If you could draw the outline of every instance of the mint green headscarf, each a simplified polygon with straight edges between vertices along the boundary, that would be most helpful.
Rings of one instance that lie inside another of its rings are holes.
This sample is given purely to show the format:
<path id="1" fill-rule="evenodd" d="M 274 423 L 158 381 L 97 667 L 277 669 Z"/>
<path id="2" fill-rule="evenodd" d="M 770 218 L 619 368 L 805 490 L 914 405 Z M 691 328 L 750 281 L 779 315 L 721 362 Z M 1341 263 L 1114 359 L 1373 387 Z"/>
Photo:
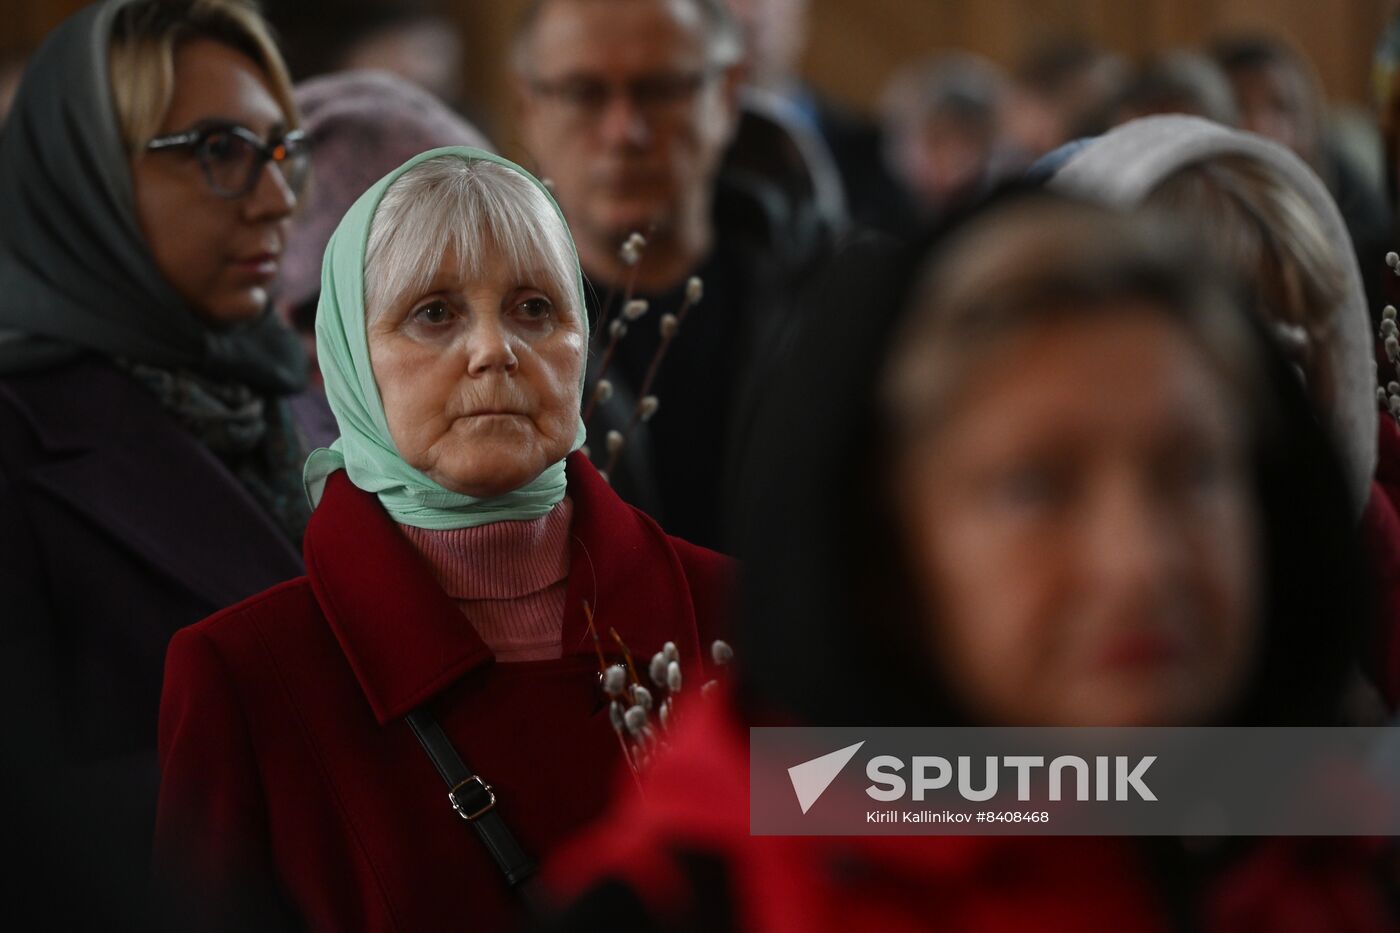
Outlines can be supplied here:
<path id="1" fill-rule="evenodd" d="M 552 196 L 540 182 L 518 165 L 483 150 L 465 147 L 445 147 L 422 152 L 380 180 L 355 202 L 334 232 L 325 255 L 316 325 L 317 349 L 327 396 L 342 434 L 330 447 L 313 451 L 307 462 L 303 480 L 313 507 L 319 503 L 328 475 L 342 468 L 357 488 L 374 494 L 397 523 L 428 529 L 451 529 L 512 520 L 530 520 L 547 514 L 564 496 L 566 484 L 564 460 L 554 463 L 528 484 L 496 498 L 481 499 L 449 491 L 401 459 L 392 439 L 371 365 L 367 339 L 364 272 L 370 225 L 386 190 L 410 168 L 432 159 L 451 155 L 468 162 L 489 161 L 526 177 L 542 191 L 564 223 L 563 216 Z M 578 310 L 587 336 L 587 319 L 582 274 L 578 274 Z M 585 429 L 580 416 L 573 451 L 584 444 Z"/>

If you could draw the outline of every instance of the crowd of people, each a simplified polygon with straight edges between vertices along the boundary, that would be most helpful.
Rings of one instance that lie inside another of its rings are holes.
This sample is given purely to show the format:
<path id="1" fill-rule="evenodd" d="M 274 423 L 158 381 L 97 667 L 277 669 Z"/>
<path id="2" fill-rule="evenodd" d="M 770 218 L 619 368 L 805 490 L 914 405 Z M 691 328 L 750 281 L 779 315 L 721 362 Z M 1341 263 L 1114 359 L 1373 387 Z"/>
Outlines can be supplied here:
<path id="1" fill-rule="evenodd" d="M 509 48 L 518 153 L 473 122 L 459 46 L 426 7 L 353 24 L 318 46 L 284 13 L 285 44 L 251 0 L 99 0 L 70 17 L 28 56 L 0 134 L 0 688 L 12 715 L 0 776 L 12 809 L 10 915 L 35 928 L 218 930 L 887 930 L 1400 931 L 1400 849 L 1395 838 L 783 837 L 750 835 L 748 728 L 756 725 L 1337 726 L 1394 724 L 1400 705 L 1400 334 L 1393 195 L 1400 186 L 1400 28 L 1379 39 L 1375 120 L 1332 121 L 1309 62 L 1280 39 L 1241 35 L 1137 64 L 1086 43 L 1047 46 L 1012 73 L 966 52 L 940 54 L 897 73 L 873 122 L 837 108 L 797 77 L 805 4 L 732 0 L 532 0 Z"/>

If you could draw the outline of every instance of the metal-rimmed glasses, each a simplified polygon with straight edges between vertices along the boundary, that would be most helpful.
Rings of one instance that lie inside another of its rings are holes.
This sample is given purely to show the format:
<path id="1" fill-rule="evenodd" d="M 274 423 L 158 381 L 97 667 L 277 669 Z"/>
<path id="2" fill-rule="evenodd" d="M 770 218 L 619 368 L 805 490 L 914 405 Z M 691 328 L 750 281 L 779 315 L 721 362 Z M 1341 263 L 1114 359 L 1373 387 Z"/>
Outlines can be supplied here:
<path id="1" fill-rule="evenodd" d="M 265 165 L 270 162 L 276 166 L 293 194 L 298 194 L 305 182 L 309 165 L 309 151 L 304 131 L 293 130 L 265 142 L 245 126 L 227 123 L 214 123 L 195 127 L 186 131 L 153 139 L 146 146 L 147 151 L 190 149 L 199 161 L 211 190 L 221 197 L 231 199 L 240 198 L 254 189 Z"/>

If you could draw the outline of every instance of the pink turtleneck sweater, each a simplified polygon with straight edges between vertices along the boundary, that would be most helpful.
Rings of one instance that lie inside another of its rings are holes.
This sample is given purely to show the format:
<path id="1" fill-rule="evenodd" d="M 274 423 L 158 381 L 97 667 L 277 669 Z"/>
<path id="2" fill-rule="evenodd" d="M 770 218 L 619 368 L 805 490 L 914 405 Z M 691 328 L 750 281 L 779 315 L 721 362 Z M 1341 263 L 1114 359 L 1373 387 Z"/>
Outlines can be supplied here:
<path id="1" fill-rule="evenodd" d="M 467 528 L 444 530 L 430 530 L 401 525 L 402 532 L 424 558 L 441 587 L 452 598 L 500 662 L 559 659 L 562 655 L 562 626 L 568 582 L 572 501 L 566 497 L 546 515 L 533 521 L 505 521 Z"/>

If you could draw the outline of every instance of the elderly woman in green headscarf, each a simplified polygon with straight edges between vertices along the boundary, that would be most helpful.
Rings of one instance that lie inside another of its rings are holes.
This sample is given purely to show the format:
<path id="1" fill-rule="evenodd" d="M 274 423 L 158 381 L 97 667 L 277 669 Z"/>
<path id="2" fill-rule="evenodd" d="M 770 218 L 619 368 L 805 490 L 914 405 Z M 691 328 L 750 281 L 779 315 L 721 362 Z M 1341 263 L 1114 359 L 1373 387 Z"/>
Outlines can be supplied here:
<path id="1" fill-rule="evenodd" d="M 625 752 L 600 686 L 600 655 L 679 655 L 683 681 L 700 684 L 702 651 L 722 624 L 729 571 L 725 558 L 666 536 L 648 517 L 623 503 L 578 451 L 585 438 L 579 412 L 588 330 L 578 263 L 565 221 L 546 189 L 521 168 L 477 149 L 449 148 L 424 152 L 381 180 L 352 207 L 327 247 L 317 325 L 318 354 L 341 437 L 307 462 L 306 485 L 315 507 L 305 538 L 307 573 L 182 632 L 169 649 L 160 733 L 163 772 L 157 855 L 163 873 L 206 895 L 265 878 L 312 928 L 429 930 L 499 926 L 518 906 L 535 861 L 600 809 Z"/>

